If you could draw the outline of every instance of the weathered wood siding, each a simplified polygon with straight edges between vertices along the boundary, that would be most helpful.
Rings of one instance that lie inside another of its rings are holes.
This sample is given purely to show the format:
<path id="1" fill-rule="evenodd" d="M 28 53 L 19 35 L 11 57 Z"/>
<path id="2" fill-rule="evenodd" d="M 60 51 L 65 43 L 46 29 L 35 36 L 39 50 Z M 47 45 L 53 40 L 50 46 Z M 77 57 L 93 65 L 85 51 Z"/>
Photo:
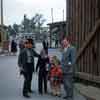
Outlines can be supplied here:
<path id="1" fill-rule="evenodd" d="M 78 52 L 80 52 L 80 50 L 84 45 L 89 38 L 92 34 L 95 26 L 96 26 L 96 21 L 97 23 L 100 18 L 100 0 L 67 0 L 67 19 L 68 25 L 67 29 L 68 34 L 74 34 L 74 37 L 76 41 L 77 47 Z M 100 82 L 100 60 L 99 62 L 100 56 L 100 29 L 96 29 L 95 34 L 92 39 L 86 47 L 85 49 L 79 57 L 77 61 L 77 65 L 79 74 L 78 73 L 79 77 L 89 80 L 97 82 Z"/>

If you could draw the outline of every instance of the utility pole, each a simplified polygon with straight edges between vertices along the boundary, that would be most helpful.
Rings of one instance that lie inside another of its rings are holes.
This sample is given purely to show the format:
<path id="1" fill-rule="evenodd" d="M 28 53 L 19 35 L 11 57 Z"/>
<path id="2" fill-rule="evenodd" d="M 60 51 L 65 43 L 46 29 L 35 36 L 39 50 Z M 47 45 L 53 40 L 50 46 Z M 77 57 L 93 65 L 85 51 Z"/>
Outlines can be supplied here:
<path id="1" fill-rule="evenodd" d="M 64 8 L 63 10 L 63 22 L 64 20 Z"/>
<path id="2" fill-rule="evenodd" d="M 52 24 L 54 19 L 53 18 L 53 8 L 51 8 L 51 12 L 52 22 Z"/>
<path id="3" fill-rule="evenodd" d="M 0 29 L 0 45 L 4 44 L 3 43 L 4 38 L 3 34 L 4 36 L 3 31 L 3 0 L 0 0 L 0 22 L 1 20 L 0 26 L 1 24 Z"/>
<path id="4" fill-rule="evenodd" d="M 1 46 L 4 46 L 4 42 L 6 39 L 5 30 L 4 29 L 4 25 L 3 12 L 3 0 L 1 0 L 1 2 L 0 3 L 1 3 L 0 7 L 1 11 L 1 33 L 0 31 L 1 39 Z"/>
<path id="5" fill-rule="evenodd" d="M 1 26 L 3 26 L 3 0 L 1 0 Z"/>
<path id="6" fill-rule="evenodd" d="M 50 30 L 50 47 L 52 47 L 52 31 L 51 30 L 52 28 Z M 53 8 L 51 8 L 51 13 L 52 23 L 51 28 L 53 24 L 54 19 L 53 18 Z"/>

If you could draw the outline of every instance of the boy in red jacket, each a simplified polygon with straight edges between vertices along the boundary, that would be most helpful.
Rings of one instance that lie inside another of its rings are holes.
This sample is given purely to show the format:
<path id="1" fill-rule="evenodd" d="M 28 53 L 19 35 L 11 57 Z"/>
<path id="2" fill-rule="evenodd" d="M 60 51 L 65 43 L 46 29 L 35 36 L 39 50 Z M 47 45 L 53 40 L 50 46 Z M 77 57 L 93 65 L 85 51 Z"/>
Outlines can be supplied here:
<path id="1" fill-rule="evenodd" d="M 52 93 L 54 96 L 60 96 L 61 95 L 60 91 L 61 93 L 61 86 L 62 74 L 62 70 L 60 64 L 60 62 L 56 56 L 53 56 L 52 59 L 50 71 L 49 76 L 50 74 L 50 82 Z"/>

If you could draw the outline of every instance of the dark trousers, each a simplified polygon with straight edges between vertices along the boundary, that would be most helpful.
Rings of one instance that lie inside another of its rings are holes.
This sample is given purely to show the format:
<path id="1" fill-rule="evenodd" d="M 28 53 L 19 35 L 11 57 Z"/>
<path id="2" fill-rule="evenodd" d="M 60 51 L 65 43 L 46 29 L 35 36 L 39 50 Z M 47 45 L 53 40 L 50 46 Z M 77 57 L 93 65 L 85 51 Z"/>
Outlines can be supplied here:
<path id="1" fill-rule="evenodd" d="M 38 81 L 38 85 L 39 93 L 41 93 L 42 95 L 43 91 L 43 84 L 44 86 L 44 92 L 47 93 L 47 72 L 43 71 L 39 71 Z"/>
<path id="2" fill-rule="evenodd" d="M 67 96 L 73 99 L 73 87 L 74 89 L 73 84 L 74 84 L 73 81 L 73 75 L 68 75 L 67 74 L 63 75 L 64 88 L 66 93 L 66 97 Z"/>
<path id="3" fill-rule="evenodd" d="M 31 84 L 33 71 L 32 70 L 32 64 L 27 64 L 25 65 L 29 67 L 28 68 L 27 71 L 22 75 L 24 75 L 24 79 L 23 90 L 23 94 L 27 94 L 30 90 L 31 92 Z"/>

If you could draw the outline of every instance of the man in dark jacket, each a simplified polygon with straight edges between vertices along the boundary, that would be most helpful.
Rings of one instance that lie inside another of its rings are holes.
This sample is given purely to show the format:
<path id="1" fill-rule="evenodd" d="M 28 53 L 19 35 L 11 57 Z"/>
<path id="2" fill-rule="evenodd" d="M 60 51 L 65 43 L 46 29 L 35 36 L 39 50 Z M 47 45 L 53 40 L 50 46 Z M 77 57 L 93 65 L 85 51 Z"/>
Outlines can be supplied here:
<path id="1" fill-rule="evenodd" d="M 49 66 L 47 66 L 49 62 L 48 54 L 47 51 L 47 47 L 46 49 L 44 45 L 43 44 L 43 48 L 40 54 L 41 55 L 38 60 L 38 62 L 36 68 L 36 72 L 39 68 L 38 81 L 38 88 L 39 94 L 42 94 L 43 92 L 43 82 L 44 84 L 44 92 L 47 93 L 47 78 L 48 68 L 47 67 Z"/>
<path id="2" fill-rule="evenodd" d="M 30 97 L 29 94 L 30 93 L 32 93 L 31 87 L 32 75 L 34 71 L 34 57 L 39 57 L 39 56 L 32 48 L 32 44 L 28 39 L 25 43 L 25 47 L 20 53 L 18 59 L 18 64 L 20 69 L 20 73 L 24 76 L 24 81 L 23 92 L 23 96 L 26 97 Z"/>

